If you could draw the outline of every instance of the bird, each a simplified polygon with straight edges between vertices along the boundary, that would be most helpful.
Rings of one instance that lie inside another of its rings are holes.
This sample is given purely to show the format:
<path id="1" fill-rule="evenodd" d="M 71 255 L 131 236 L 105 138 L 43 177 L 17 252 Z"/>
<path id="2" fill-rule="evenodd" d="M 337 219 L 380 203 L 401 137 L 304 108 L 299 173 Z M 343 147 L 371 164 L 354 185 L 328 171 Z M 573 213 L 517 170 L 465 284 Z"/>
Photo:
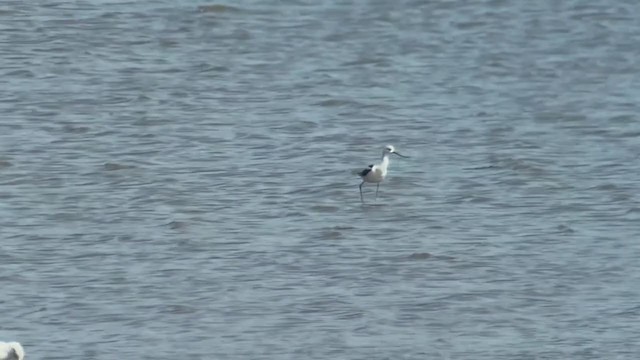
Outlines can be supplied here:
<path id="1" fill-rule="evenodd" d="M 377 183 L 376 192 L 376 201 L 377 197 L 380 183 L 384 180 L 386 176 L 389 163 L 390 162 L 389 157 L 392 154 L 402 157 L 407 158 L 409 157 L 398 153 L 392 145 L 388 145 L 384 147 L 382 154 L 382 161 L 377 164 L 371 164 L 366 168 L 359 172 L 358 175 L 362 178 L 362 182 L 359 186 L 361 198 L 361 202 L 364 203 L 362 189 L 362 185 L 366 183 Z"/>
<path id="2" fill-rule="evenodd" d="M 0 360 L 23 360 L 25 356 L 24 350 L 21 344 L 17 342 L 0 342 Z"/>

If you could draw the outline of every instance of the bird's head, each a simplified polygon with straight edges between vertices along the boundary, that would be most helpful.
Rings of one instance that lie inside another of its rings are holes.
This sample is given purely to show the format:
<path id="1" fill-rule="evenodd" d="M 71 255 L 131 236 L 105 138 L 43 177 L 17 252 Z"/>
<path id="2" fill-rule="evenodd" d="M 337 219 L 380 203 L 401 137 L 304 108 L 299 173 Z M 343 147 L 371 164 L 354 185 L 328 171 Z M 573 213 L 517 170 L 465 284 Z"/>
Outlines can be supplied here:
<path id="1" fill-rule="evenodd" d="M 401 157 L 406 157 L 404 158 L 408 157 L 401 154 L 396 151 L 393 145 L 386 145 L 383 151 L 383 155 L 393 154 L 397 155 Z"/>

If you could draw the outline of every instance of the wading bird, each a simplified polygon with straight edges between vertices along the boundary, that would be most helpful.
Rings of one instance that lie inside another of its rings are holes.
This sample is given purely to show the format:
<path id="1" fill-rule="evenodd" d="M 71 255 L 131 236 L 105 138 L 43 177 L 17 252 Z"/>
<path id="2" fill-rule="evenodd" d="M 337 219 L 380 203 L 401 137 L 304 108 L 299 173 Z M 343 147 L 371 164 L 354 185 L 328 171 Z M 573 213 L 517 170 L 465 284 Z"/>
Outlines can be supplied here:
<path id="1" fill-rule="evenodd" d="M 362 191 L 362 185 L 365 183 L 377 183 L 376 192 L 376 200 L 377 198 L 380 183 L 384 180 L 387 174 L 387 170 L 390 162 L 389 157 L 392 154 L 407 158 L 407 156 L 402 155 L 394 150 L 396 149 L 391 145 L 387 145 L 383 150 L 382 157 L 382 161 L 377 164 L 372 164 L 358 174 L 362 178 L 362 182 L 359 186 L 360 190 L 361 200 L 364 203 Z"/>

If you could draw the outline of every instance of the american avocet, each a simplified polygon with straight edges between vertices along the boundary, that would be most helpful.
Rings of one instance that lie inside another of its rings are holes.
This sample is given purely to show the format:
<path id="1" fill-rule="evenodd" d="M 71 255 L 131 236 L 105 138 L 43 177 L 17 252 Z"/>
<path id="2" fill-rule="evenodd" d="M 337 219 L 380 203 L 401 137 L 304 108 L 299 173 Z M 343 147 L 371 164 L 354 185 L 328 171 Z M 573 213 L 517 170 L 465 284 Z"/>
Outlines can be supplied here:
<path id="1" fill-rule="evenodd" d="M 0 360 L 23 360 L 25 355 L 24 350 L 20 343 L 16 342 L 0 342 Z"/>
<path id="2" fill-rule="evenodd" d="M 387 145 L 383 150 L 382 157 L 382 161 L 377 164 L 373 164 L 369 165 L 367 169 L 362 170 L 359 174 L 363 181 L 359 186 L 360 190 L 361 200 L 364 203 L 362 191 L 362 186 L 365 182 L 370 183 L 377 183 L 376 192 L 376 200 L 378 195 L 379 183 L 383 181 L 387 174 L 387 170 L 389 163 L 389 155 L 394 154 L 403 157 L 407 157 L 395 151 L 395 148 L 391 145 Z"/>

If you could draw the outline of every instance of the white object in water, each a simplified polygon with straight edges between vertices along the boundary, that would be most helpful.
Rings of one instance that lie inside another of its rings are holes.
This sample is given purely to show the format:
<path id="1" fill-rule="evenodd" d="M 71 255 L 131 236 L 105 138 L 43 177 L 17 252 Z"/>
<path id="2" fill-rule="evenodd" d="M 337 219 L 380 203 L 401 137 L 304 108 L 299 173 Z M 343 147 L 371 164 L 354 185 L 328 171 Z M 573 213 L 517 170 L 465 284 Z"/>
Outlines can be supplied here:
<path id="1" fill-rule="evenodd" d="M 394 154 L 403 157 L 407 157 L 395 151 L 395 148 L 391 145 L 387 145 L 383 150 L 382 157 L 382 161 L 377 164 L 373 164 L 369 165 L 367 169 L 362 170 L 359 174 L 363 181 L 359 186 L 360 190 L 361 200 L 364 204 L 362 190 L 362 186 L 365 182 L 370 183 L 377 183 L 376 192 L 376 198 L 377 200 L 378 191 L 380 182 L 382 182 L 386 176 L 389 163 L 389 155 Z"/>
<path id="2" fill-rule="evenodd" d="M 24 350 L 20 343 L 16 342 L 0 342 L 0 360 L 23 360 L 25 356 Z"/>

